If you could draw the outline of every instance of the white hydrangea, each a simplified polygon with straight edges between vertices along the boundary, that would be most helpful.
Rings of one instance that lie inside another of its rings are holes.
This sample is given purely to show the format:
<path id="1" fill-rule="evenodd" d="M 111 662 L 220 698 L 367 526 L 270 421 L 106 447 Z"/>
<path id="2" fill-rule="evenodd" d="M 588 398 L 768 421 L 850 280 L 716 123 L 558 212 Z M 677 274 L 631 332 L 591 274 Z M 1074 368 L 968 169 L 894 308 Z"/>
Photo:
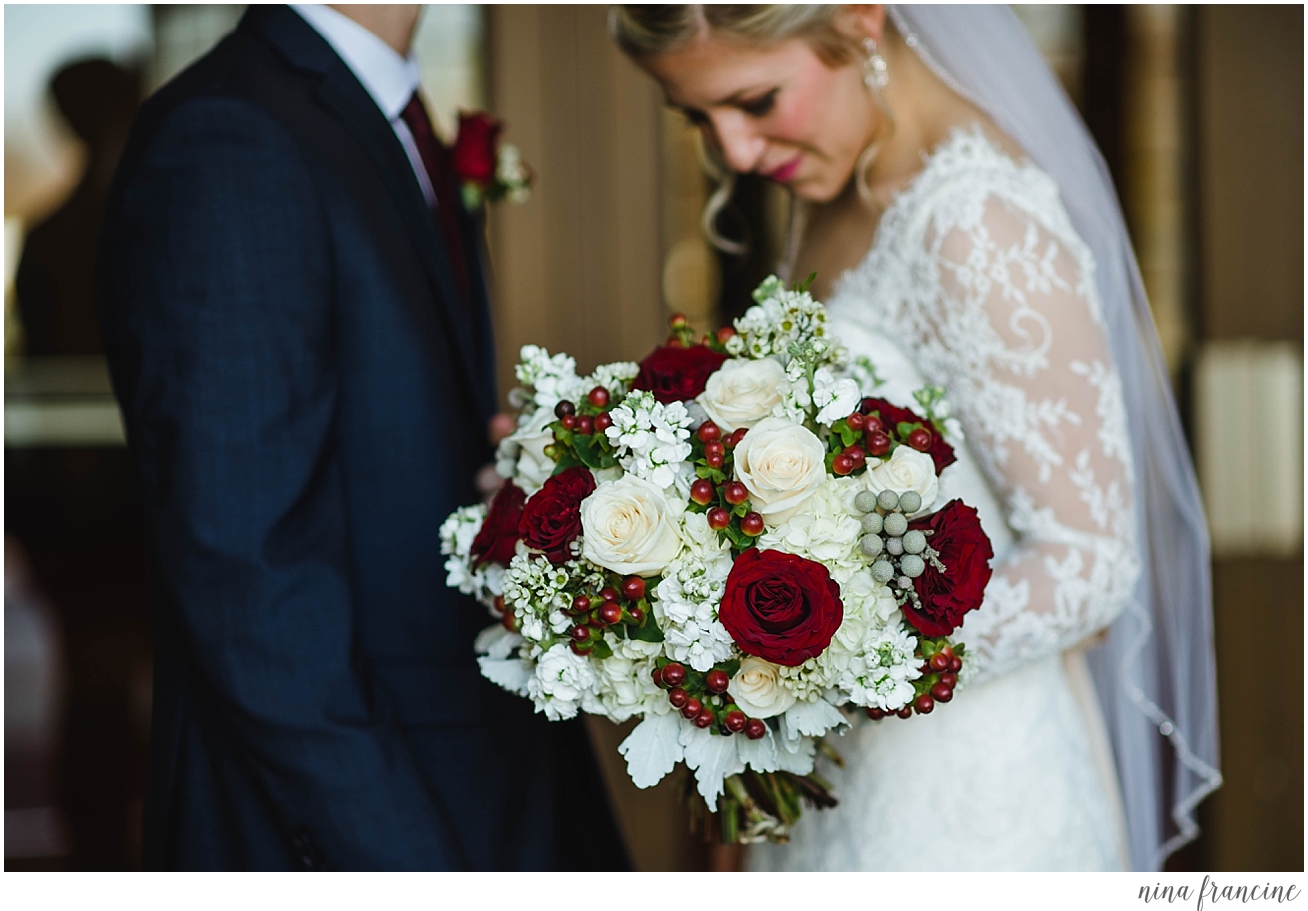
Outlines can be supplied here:
<path id="1" fill-rule="evenodd" d="M 592 375 L 584 380 L 584 385 L 586 392 L 598 386 L 602 386 L 609 391 L 611 397 L 616 398 L 626 395 L 632 382 L 639 373 L 639 365 L 633 362 L 615 362 L 598 366 Z"/>
<path id="2" fill-rule="evenodd" d="M 820 654 L 794 667 L 780 666 L 778 673 L 781 684 L 788 690 L 793 693 L 798 701 L 805 702 L 815 699 L 831 686 L 839 671 L 829 649 Z"/>
<path id="3" fill-rule="evenodd" d="M 514 370 L 517 381 L 533 390 L 531 401 L 535 408 L 552 412 L 558 402 L 565 399 L 575 402 L 589 389 L 575 371 L 576 366 L 575 359 L 562 353 L 551 356 L 546 349 L 533 345 L 525 345 L 520 350 L 520 361 Z"/>
<path id="4" fill-rule="evenodd" d="M 853 477 L 829 477 L 799 509 L 798 513 L 779 525 L 767 529 L 757 542 L 761 549 L 791 553 L 824 564 L 836 582 L 842 584 L 857 572 L 866 569 L 868 562 L 857 545 L 861 536 L 861 516 L 853 507 L 853 499 L 863 488 L 862 481 Z"/>
<path id="5" fill-rule="evenodd" d="M 892 712 L 910 703 L 915 693 L 912 682 L 921 676 L 920 661 L 914 654 L 918 644 L 916 638 L 904 627 L 903 622 L 893 623 L 883 628 L 871 628 L 857 652 L 851 656 L 847 666 L 836 681 L 839 688 L 848 694 L 849 700 L 858 705 Z"/>
<path id="6" fill-rule="evenodd" d="M 665 405 L 658 402 L 650 392 L 634 392 L 610 412 L 612 423 L 605 432 L 617 455 L 619 463 L 625 472 L 649 481 L 663 490 L 676 486 L 682 495 L 688 492 L 691 467 L 687 461 L 693 449 L 689 442 L 691 417 L 683 403 L 676 402 Z"/>
<path id="7" fill-rule="evenodd" d="M 560 643 L 553 646 L 539 657 L 533 677 L 528 681 L 527 690 L 538 712 L 542 712 L 552 721 L 569 719 L 575 717 L 583 701 L 593 696 L 598 682 L 589 659 L 574 653 L 568 645 Z"/>
<path id="8" fill-rule="evenodd" d="M 615 651 L 614 656 L 593 664 L 596 681 L 594 690 L 583 699 L 582 709 L 588 713 L 602 715 L 619 724 L 635 715 L 648 712 L 656 701 L 666 701 L 666 694 L 653 682 L 652 673 L 655 666 L 655 658 L 652 654 L 641 657 L 631 657 Z M 646 643 L 656 647 L 657 643 Z"/>
<path id="9" fill-rule="evenodd" d="M 460 508 L 450 515 L 441 526 L 438 533 L 441 544 L 441 553 L 448 557 L 444 566 L 447 576 L 446 584 L 476 599 L 488 607 L 492 607 L 495 597 L 502 594 L 505 569 L 493 563 L 477 568 L 472 567 L 471 547 L 486 518 L 488 508 L 484 503 Z"/>
<path id="10" fill-rule="evenodd" d="M 664 635 L 664 652 L 671 659 L 688 664 L 697 671 L 703 672 L 734 655 L 734 642 L 717 617 L 717 611 L 733 562 L 730 550 L 708 526 L 705 514 L 686 512 L 683 536 L 687 546 L 680 557 L 668 566 L 657 588 L 653 609 Z"/>

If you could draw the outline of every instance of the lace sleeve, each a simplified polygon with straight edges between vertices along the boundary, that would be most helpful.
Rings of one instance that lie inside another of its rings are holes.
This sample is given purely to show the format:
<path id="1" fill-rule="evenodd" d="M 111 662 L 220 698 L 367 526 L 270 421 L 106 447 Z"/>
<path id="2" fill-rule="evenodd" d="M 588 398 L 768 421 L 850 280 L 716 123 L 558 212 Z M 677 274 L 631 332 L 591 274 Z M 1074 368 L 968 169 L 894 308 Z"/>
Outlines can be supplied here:
<path id="1" fill-rule="evenodd" d="M 1108 625 L 1126 604 L 1139 570 L 1135 549 L 1132 468 L 1122 391 L 1107 345 L 1089 253 L 1072 231 L 1056 202 L 1041 214 L 991 192 L 936 218 L 924 236 L 930 295 L 920 304 L 925 347 L 932 351 L 970 445 L 1001 502 L 1017 543 L 996 562 L 982 609 L 969 616 L 960 633 L 975 658 L 975 680 L 997 675 L 1022 663 L 1067 648 Z"/>

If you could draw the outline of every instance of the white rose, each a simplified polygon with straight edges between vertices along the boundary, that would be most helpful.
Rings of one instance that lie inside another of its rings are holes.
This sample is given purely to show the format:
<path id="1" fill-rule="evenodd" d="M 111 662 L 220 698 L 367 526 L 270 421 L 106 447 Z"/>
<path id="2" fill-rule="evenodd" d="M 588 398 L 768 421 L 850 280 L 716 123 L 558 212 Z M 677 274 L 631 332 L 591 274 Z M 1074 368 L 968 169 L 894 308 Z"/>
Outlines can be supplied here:
<path id="1" fill-rule="evenodd" d="M 556 462 L 543 451 L 555 442 L 553 432 L 548 428 L 555 418 L 553 412 L 546 409 L 539 409 L 529 420 L 501 442 L 497 455 L 497 472 L 510 478 L 529 495 L 539 489 L 554 471 Z"/>
<path id="2" fill-rule="evenodd" d="M 677 529 L 677 518 L 659 487 L 631 474 L 616 481 L 601 485 L 582 502 L 580 509 L 584 540 L 582 555 L 586 560 L 618 573 L 650 576 L 662 572 L 681 550 L 682 542 Z"/>
<path id="3" fill-rule="evenodd" d="M 759 360 L 735 359 L 726 361 L 721 368 L 709 377 L 704 391 L 697 400 L 708 416 L 725 432 L 752 427 L 770 414 L 774 407 L 781 402 L 781 389 L 786 373 L 778 362 L 769 358 Z"/>
<path id="4" fill-rule="evenodd" d="M 771 663 L 756 657 L 745 657 L 741 664 L 740 671 L 731 679 L 730 692 L 739 708 L 751 717 L 762 719 L 782 714 L 795 703 L 796 697 L 791 691 L 782 685 L 777 667 Z"/>
<path id="5" fill-rule="evenodd" d="M 884 460 L 866 473 L 867 488 L 875 494 L 887 489 L 900 493 L 912 490 L 921 496 L 922 504 L 915 516 L 929 510 L 935 501 L 938 493 L 938 481 L 933 460 L 928 454 L 920 452 L 906 445 L 897 447 L 889 459 Z"/>
<path id="6" fill-rule="evenodd" d="M 780 524 L 794 515 L 798 508 L 814 494 L 826 480 L 825 447 L 810 430 L 783 418 L 767 418 L 755 425 L 735 449 L 734 460 L 736 477 L 748 490 L 752 507 L 770 524 Z"/>

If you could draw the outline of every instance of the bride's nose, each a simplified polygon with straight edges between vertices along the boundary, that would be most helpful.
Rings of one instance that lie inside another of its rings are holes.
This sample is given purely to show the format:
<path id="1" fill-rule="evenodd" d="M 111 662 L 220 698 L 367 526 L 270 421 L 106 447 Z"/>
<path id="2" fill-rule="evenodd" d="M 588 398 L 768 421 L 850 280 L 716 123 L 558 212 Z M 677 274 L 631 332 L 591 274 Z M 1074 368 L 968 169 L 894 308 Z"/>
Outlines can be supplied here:
<path id="1" fill-rule="evenodd" d="M 766 140 L 745 118 L 728 116 L 715 120 L 714 127 L 717 139 L 725 161 L 732 170 L 738 173 L 746 173 L 754 170 L 760 164 L 766 145 Z"/>

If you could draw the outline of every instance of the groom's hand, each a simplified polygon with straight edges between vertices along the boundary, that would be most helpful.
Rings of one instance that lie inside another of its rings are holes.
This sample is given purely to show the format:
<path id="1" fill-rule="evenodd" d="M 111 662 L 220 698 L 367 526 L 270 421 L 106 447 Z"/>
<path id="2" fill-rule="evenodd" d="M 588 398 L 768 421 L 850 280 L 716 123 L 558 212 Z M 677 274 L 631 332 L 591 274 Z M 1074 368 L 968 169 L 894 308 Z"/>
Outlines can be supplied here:
<path id="1" fill-rule="evenodd" d="M 492 446 L 496 447 L 505 438 L 512 434 L 516 429 L 516 422 L 511 415 L 501 412 L 493 416 L 488 423 L 488 437 Z M 503 480 L 495 471 L 495 467 L 493 463 L 484 466 L 479 470 L 475 480 L 479 493 L 487 500 L 491 499 L 503 484 Z"/>

